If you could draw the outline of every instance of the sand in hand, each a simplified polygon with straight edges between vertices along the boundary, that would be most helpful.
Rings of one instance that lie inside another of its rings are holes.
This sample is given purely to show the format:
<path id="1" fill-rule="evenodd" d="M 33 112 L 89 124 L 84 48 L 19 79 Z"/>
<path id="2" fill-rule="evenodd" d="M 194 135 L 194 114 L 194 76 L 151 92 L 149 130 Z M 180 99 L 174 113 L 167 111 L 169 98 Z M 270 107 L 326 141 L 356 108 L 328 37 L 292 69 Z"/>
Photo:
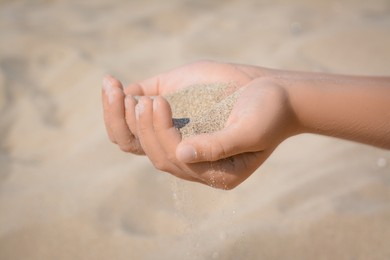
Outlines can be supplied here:
<path id="1" fill-rule="evenodd" d="M 243 89 L 236 90 L 238 89 L 231 83 L 211 83 L 209 84 L 199 84 L 188 87 L 168 95 L 165 97 L 171 106 L 174 126 L 178 128 L 184 138 L 204 133 L 210 133 L 218 131 L 224 128 L 236 101 Z"/>

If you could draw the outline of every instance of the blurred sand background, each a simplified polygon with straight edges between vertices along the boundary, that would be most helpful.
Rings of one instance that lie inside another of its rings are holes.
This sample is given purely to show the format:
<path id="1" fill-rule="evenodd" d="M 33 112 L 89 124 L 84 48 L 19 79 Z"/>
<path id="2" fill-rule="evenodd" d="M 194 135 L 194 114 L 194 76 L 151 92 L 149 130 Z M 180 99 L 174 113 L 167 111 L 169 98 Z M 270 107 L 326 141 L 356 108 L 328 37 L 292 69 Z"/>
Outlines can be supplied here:
<path id="1" fill-rule="evenodd" d="M 68 0 L 2 0 L 0 4 L 0 259 L 296 259 L 390 259 L 390 153 L 373 147 L 312 135 L 297 136 L 283 143 L 260 169 L 244 183 L 232 191 L 222 191 L 176 179 L 170 175 L 156 171 L 145 158 L 123 153 L 108 141 L 104 128 L 100 101 L 101 79 L 108 72 L 129 83 L 192 61 L 205 58 L 285 69 L 373 75 L 390 75 L 390 2 L 386 0 L 357 1 L 313 0 L 282 1 L 278 0 L 182 1 Z"/>

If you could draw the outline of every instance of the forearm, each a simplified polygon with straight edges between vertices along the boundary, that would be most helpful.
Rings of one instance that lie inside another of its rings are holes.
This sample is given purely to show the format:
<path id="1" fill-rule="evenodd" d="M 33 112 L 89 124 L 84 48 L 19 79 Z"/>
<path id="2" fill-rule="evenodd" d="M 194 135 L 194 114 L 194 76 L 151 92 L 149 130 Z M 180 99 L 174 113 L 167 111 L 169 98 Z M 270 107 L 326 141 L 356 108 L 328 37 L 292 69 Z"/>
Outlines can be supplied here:
<path id="1" fill-rule="evenodd" d="M 345 76 L 311 73 L 291 73 L 287 72 L 279 75 L 277 80 L 286 87 L 290 104 L 301 132 L 305 132 L 326 135 L 351 140 L 384 148 L 390 149 L 390 77 L 365 77 Z"/>

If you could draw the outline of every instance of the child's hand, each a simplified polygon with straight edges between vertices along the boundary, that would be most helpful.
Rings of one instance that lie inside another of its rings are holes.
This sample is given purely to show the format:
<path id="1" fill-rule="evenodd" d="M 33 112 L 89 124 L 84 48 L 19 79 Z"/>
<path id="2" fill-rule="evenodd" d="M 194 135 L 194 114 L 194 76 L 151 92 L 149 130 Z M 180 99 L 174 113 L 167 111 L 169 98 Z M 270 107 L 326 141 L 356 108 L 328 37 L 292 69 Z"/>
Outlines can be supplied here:
<path id="1" fill-rule="evenodd" d="M 124 90 L 118 81 L 110 77 L 105 78 L 103 92 L 104 117 L 109 138 L 124 151 L 147 155 L 156 168 L 170 173 L 183 179 L 200 182 L 211 186 L 226 189 L 233 188 L 243 181 L 259 167 L 282 141 L 293 135 L 306 132 L 341 138 L 390 149 L 390 77 L 362 77 L 312 73 L 279 71 L 244 65 L 210 62 L 197 62 L 176 69 L 141 82 L 133 84 Z M 180 133 L 172 124 L 172 115 L 170 106 L 162 96 L 195 84 L 217 83 L 228 82 L 244 88 L 232 111 L 224 129 L 215 133 L 198 135 L 182 140 Z M 133 96 L 141 96 L 137 102 Z"/>
<path id="2" fill-rule="evenodd" d="M 268 157 L 280 142 L 289 136 L 295 133 L 294 120 L 288 105 L 285 91 L 279 86 L 265 79 L 260 79 L 249 82 L 239 98 L 224 129 L 215 133 L 198 135 L 182 141 L 180 133 L 173 125 L 170 107 L 166 100 L 159 96 L 154 98 L 146 97 L 141 97 L 135 108 L 130 107 L 126 110 L 126 114 L 131 114 L 135 112 L 135 130 L 145 153 L 157 169 L 170 173 L 180 178 L 200 182 L 217 188 L 228 189 L 233 188 L 242 182 L 256 170 Z"/>
<path id="3" fill-rule="evenodd" d="M 123 89 L 122 84 L 117 80 L 108 76 L 103 80 L 103 87 L 102 96 L 104 119 L 108 135 L 111 141 L 119 146 L 123 151 L 138 154 L 145 154 L 137 137 L 135 114 L 129 112 L 125 114 L 125 105 L 129 111 L 133 111 L 137 101 L 132 97 L 137 96 L 157 96 L 166 94 L 197 83 L 224 82 L 233 82 L 239 85 L 244 85 L 253 79 L 263 74 L 271 73 L 267 69 L 262 70 L 257 67 L 242 65 L 212 62 L 205 61 L 203 62 L 198 62 L 186 65 L 138 83 L 131 84 L 127 88 Z"/>
<path id="4" fill-rule="evenodd" d="M 196 158 L 186 158 L 186 147 L 183 143 L 180 150 L 176 151 L 181 139 L 179 132 L 172 126 L 172 117 L 169 105 L 163 98 L 157 97 L 152 100 L 149 96 L 161 96 L 198 83 L 225 82 L 233 82 L 239 86 L 245 86 L 254 79 L 267 75 L 272 71 L 250 66 L 211 62 L 198 62 L 190 64 L 141 82 L 133 84 L 123 90 L 120 82 L 111 77 L 106 77 L 103 95 L 104 115 L 106 126 L 110 139 L 124 151 L 139 154 L 146 154 L 152 162 L 158 169 L 169 172 L 184 179 L 201 182 L 213 186 L 223 188 L 232 188 L 244 180 L 267 158 L 271 151 L 264 152 L 260 149 L 254 149 L 253 142 L 249 140 L 240 146 L 236 146 L 237 150 L 225 151 L 226 145 L 219 142 L 235 131 L 242 132 L 239 128 L 244 128 L 246 132 L 254 131 L 247 122 L 256 122 L 251 119 L 239 121 L 240 117 L 245 118 L 238 113 L 245 113 L 244 108 L 250 108 L 246 106 L 238 106 L 236 116 L 231 117 L 231 127 L 220 135 L 216 134 L 190 139 L 184 144 L 191 145 L 198 150 Z M 252 147 L 250 152 L 240 153 L 245 151 L 246 146 L 249 142 Z M 206 162 L 188 164 L 185 160 L 202 161 Z M 138 105 L 133 96 L 141 96 Z M 243 94 L 249 98 L 253 90 L 248 88 L 249 95 Z M 243 139 L 237 136 L 237 143 Z M 153 110 L 153 103 L 158 109 Z M 213 149 L 210 144 L 217 144 Z M 245 97 L 241 103 L 246 103 Z M 254 105 L 259 104 L 255 99 Z M 205 139 L 211 142 L 205 143 Z M 180 160 L 176 158 L 176 152 Z M 230 159 L 220 160 L 226 157 Z"/>

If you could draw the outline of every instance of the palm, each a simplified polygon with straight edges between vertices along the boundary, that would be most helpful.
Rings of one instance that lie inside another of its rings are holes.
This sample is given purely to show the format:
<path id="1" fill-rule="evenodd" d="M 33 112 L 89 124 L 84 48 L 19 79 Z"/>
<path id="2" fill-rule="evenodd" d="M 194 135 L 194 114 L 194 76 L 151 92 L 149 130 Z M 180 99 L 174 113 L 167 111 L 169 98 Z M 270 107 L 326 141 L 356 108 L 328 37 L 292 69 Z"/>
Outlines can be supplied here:
<path id="1" fill-rule="evenodd" d="M 262 81 L 267 75 L 272 74 L 271 70 L 251 66 L 212 62 L 197 62 L 173 70 L 143 81 L 129 85 L 124 91 L 127 96 L 142 96 L 137 103 L 135 99 L 127 97 L 126 122 L 129 128 L 123 129 L 123 143 L 131 136 L 134 144 L 128 150 L 132 152 L 138 150 L 145 153 L 157 169 L 171 173 L 180 178 L 203 183 L 220 188 L 233 188 L 253 173 L 268 157 L 279 143 L 266 140 L 278 140 L 283 133 L 278 132 L 286 114 L 283 110 L 283 93 L 279 92 L 277 87 Z M 183 140 L 172 124 L 172 116 L 170 106 L 165 99 L 160 97 L 186 87 L 196 84 L 216 83 L 214 82 L 226 82 L 233 83 L 239 87 L 245 87 L 231 114 L 225 127 L 222 131 L 207 135 L 199 135 Z M 197 147 L 198 155 L 197 160 L 189 163 L 176 156 L 180 146 L 190 142 L 192 146 Z M 155 104 L 160 109 L 154 109 Z M 152 100 L 150 96 L 157 96 Z M 132 137 L 131 133 L 135 135 L 136 139 Z M 260 87 L 265 91 L 259 91 Z M 117 106 L 121 106 L 119 100 Z M 137 106 L 139 111 L 137 116 Z M 111 126 L 115 126 L 114 121 Z"/>

